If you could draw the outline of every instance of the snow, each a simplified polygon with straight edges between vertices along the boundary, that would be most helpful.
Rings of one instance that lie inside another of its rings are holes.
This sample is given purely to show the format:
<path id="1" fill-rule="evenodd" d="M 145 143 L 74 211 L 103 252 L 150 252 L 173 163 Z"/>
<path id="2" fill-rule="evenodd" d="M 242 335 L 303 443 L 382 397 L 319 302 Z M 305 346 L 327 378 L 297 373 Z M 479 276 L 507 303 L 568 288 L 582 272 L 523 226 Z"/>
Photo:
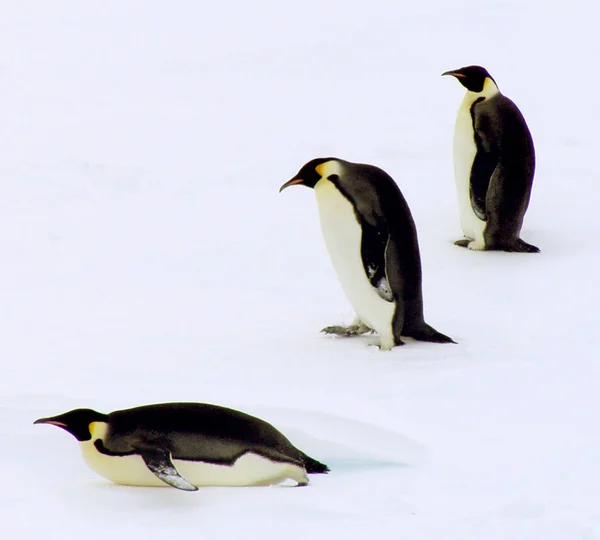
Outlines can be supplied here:
<path id="1" fill-rule="evenodd" d="M 598 47 L 593 4 L 575 0 L 566 5 L 532 0 L 365 2 L 322 0 L 201 3 L 121 0 L 94 3 L 62 0 L 5 4 L 0 22 L 0 195 L 2 371 L 0 386 L 1 531 L 6 538 L 173 538 L 192 535 L 207 538 L 415 538 L 421 540 L 587 540 L 600 538 L 600 469 L 598 317 L 600 243 L 596 100 Z M 32 425 L 34 419 L 85 406 L 104 412 L 147 403 L 184 400 L 218 403 L 258 415 L 280 428 L 303 450 L 331 466 L 331 474 L 313 476 L 308 488 L 204 488 L 195 493 L 111 485 L 86 468 L 73 437 L 53 427 Z M 443 345 L 413 342 L 385 353 L 372 346 L 376 336 L 342 339 L 318 334 L 323 326 L 351 322 L 354 315 L 337 282 L 321 236 L 314 193 L 301 187 L 277 191 L 306 161 L 323 155 L 379 165 L 395 178 L 409 203 L 418 227 L 423 262 L 426 319 L 459 343 Z M 463 88 L 441 72 L 473 63 L 484 65 L 525 114 L 537 147 L 538 169 L 522 239 L 542 248 L 538 255 L 472 252 L 451 245 L 461 235 L 453 180 L 452 133 Z"/>

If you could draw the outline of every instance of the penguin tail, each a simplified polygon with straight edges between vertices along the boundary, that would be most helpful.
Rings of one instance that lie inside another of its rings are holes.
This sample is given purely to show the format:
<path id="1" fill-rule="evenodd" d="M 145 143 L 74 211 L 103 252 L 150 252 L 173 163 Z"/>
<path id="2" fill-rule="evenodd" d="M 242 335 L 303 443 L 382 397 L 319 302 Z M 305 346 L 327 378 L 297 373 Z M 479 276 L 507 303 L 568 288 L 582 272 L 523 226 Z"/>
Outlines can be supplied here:
<path id="1" fill-rule="evenodd" d="M 420 341 L 438 343 L 456 343 L 453 339 L 439 332 L 432 327 L 425 323 L 424 323 L 417 328 L 411 329 L 406 329 L 403 334 L 416 340 Z"/>
<path id="2" fill-rule="evenodd" d="M 539 248 L 524 241 L 520 239 L 519 238 L 515 247 L 515 251 L 525 253 L 539 253 L 540 249 Z"/>
<path id="3" fill-rule="evenodd" d="M 302 460 L 304 464 L 307 473 L 312 474 L 327 474 L 330 470 L 328 466 L 314 459 L 303 453 L 302 454 Z"/>
<path id="4" fill-rule="evenodd" d="M 536 246 L 530 244 L 526 242 L 519 238 L 516 239 L 516 240 L 506 243 L 491 244 L 487 249 L 491 250 L 500 251 L 510 252 L 515 253 L 539 253 L 540 249 Z"/>

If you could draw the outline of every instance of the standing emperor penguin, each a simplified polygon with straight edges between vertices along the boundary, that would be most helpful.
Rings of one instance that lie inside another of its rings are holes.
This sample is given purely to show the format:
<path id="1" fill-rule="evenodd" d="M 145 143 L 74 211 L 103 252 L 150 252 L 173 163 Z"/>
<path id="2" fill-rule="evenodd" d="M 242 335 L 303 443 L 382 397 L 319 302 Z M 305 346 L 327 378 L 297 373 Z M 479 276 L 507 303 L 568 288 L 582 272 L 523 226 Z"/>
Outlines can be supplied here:
<path id="1" fill-rule="evenodd" d="M 454 136 L 454 169 L 462 230 L 465 238 L 457 241 L 456 245 L 475 250 L 499 250 L 513 252 L 539 252 L 538 248 L 521 240 L 520 235 L 525 213 L 529 204 L 535 168 L 535 154 L 533 140 L 522 113 L 512 101 L 500 93 L 495 81 L 485 68 L 478 66 L 470 66 L 442 73 L 455 77 L 467 90 L 458 112 Z"/>
<path id="2" fill-rule="evenodd" d="M 78 440 L 87 465 L 98 474 L 118 484 L 141 486 L 169 486 L 188 491 L 196 491 L 198 486 L 234 486 L 273 485 L 290 478 L 302 486 L 308 483 L 307 473 L 325 473 L 329 471 L 327 466 L 311 458 L 293 446 L 287 438 L 267 422 L 238 411 L 214 405 L 198 403 L 166 403 L 116 411 L 107 415 L 90 409 L 77 409 L 57 416 L 38 419 L 33 423 L 55 425 L 70 433 Z"/>
<path id="3" fill-rule="evenodd" d="M 358 318 L 349 327 L 333 326 L 322 329 L 326 333 L 349 336 L 375 331 L 380 335 L 380 348 L 385 351 L 402 344 L 401 336 L 411 337 L 417 340 L 441 343 L 454 342 L 451 338 L 438 332 L 424 321 L 421 262 L 416 229 L 409 207 L 394 180 L 384 171 L 374 166 L 354 163 L 335 158 L 319 158 L 311 161 L 302 167 L 296 176 L 281 186 L 280 191 L 292 185 L 303 185 L 315 190 L 322 231 L 327 248 L 340 283 Z"/>

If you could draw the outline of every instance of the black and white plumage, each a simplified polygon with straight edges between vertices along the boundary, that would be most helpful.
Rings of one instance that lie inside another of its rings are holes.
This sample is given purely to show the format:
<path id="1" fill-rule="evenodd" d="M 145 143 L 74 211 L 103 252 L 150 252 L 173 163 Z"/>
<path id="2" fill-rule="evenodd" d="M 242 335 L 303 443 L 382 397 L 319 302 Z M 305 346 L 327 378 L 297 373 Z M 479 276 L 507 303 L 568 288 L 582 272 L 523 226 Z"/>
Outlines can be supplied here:
<path id="1" fill-rule="evenodd" d="M 373 330 L 379 334 L 382 349 L 387 350 L 402 344 L 401 335 L 419 340 L 444 343 L 453 341 L 424 322 L 421 262 L 416 229 L 409 207 L 393 179 L 385 171 L 370 165 L 353 163 L 335 158 L 318 158 L 307 163 L 296 176 L 282 186 L 280 191 L 292 185 L 304 185 L 315 190 L 324 240 L 341 285 L 358 318 L 350 327 L 328 327 L 324 331 L 341 335 L 354 335 Z"/>
<path id="2" fill-rule="evenodd" d="M 513 101 L 501 94 L 495 81 L 485 69 L 479 66 L 469 66 L 443 73 L 455 77 L 467 90 L 458 112 L 454 136 L 454 169 L 460 216 L 464 239 L 458 240 L 456 244 L 474 250 L 499 250 L 517 252 L 539 252 L 538 248 L 523 241 L 520 237 L 524 217 L 529 204 L 535 169 L 535 152 L 532 136 L 522 114 Z"/>
<path id="3" fill-rule="evenodd" d="M 71 433 L 79 441 L 85 461 L 92 470 L 115 483 L 142 486 L 169 486 L 193 492 L 199 486 L 232 486 L 273 485 L 290 478 L 302 486 L 308 483 L 307 473 L 327 473 L 328 467 L 301 452 L 281 433 L 267 422 L 239 411 L 209 404 L 195 403 L 165 403 L 112 412 L 107 415 L 88 409 L 78 409 L 53 417 L 39 419 L 34 423 L 56 425 Z"/>

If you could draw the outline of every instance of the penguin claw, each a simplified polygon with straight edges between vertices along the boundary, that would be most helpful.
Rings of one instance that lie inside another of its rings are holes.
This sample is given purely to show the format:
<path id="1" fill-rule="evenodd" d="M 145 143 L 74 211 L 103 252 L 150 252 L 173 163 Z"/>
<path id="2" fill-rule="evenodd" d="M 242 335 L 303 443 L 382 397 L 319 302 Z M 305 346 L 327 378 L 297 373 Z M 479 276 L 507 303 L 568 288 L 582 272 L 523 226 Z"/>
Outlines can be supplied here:
<path id="1" fill-rule="evenodd" d="M 363 335 L 367 333 L 373 334 L 374 330 L 371 329 L 364 325 L 352 325 L 348 326 L 335 325 L 331 326 L 328 326 L 322 329 L 321 332 L 330 335 L 335 335 L 343 337 L 353 337 Z"/>

